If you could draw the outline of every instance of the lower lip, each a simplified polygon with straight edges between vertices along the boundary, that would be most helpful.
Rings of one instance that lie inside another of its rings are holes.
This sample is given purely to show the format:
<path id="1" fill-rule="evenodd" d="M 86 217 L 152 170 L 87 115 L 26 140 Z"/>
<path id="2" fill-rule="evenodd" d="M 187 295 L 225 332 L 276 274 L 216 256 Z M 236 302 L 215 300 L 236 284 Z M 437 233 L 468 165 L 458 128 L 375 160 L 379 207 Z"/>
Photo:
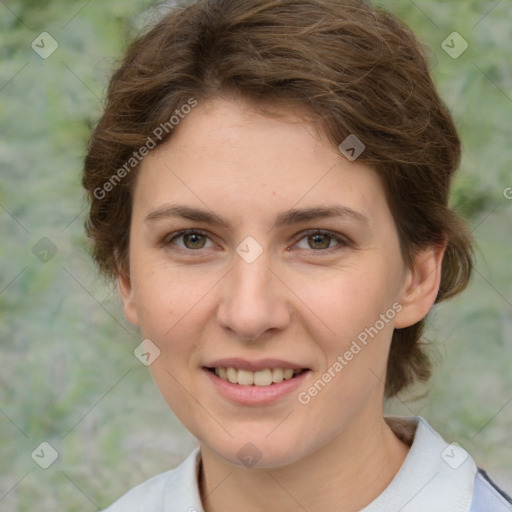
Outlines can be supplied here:
<path id="1" fill-rule="evenodd" d="M 274 402 L 290 394 L 298 388 L 310 372 L 309 370 L 305 371 L 293 378 L 285 380 L 279 383 L 274 383 L 268 386 L 244 385 L 234 384 L 219 377 L 209 370 L 203 369 L 219 393 L 231 400 L 239 404 L 246 405 L 266 405 Z"/>

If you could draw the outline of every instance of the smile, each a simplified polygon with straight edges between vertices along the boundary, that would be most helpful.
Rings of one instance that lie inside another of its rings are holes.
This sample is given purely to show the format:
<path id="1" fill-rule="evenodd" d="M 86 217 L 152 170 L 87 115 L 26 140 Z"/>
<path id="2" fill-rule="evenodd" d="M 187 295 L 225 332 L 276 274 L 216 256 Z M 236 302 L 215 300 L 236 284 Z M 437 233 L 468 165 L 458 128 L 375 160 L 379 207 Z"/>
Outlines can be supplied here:
<path id="1" fill-rule="evenodd" d="M 310 378 L 312 371 L 307 363 L 282 359 L 270 358 L 251 360 L 244 358 L 233 357 L 207 361 L 202 367 L 203 374 L 211 385 L 215 393 L 232 403 L 247 406 L 263 406 L 277 403 L 282 400 L 293 400 L 297 390 Z"/>
<path id="2" fill-rule="evenodd" d="M 214 373 L 218 377 L 227 382 L 244 386 L 258 386 L 263 387 L 281 383 L 282 381 L 291 379 L 302 373 L 304 369 L 280 368 L 269 368 L 256 371 L 252 371 L 244 369 L 239 369 L 231 367 L 216 367 L 207 369 Z"/>

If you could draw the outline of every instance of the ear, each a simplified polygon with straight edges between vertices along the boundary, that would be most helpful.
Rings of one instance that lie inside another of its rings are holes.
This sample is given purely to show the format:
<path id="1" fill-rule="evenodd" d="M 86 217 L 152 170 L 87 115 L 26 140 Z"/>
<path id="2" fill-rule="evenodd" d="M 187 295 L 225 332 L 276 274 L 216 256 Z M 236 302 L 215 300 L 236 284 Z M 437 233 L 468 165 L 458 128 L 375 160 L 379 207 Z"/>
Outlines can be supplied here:
<path id="1" fill-rule="evenodd" d="M 402 310 L 395 316 L 394 328 L 404 328 L 412 325 L 423 319 L 428 313 L 434 303 L 437 296 L 441 281 L 442 260 L 446 249 L 446 244 L 440 245 L 432 245 L 416 254 L 412 268 L 408 268 L 401 297 L 399 301 L 402 306 Z"/>
<path id="2" fill-rule="evenodd" d="M 135 325 L 139 325 L 139 319 L 136 306 L 133 289 L 129 275 L 123 272 L 119 274 L 117 280 L 118 286 L 118 290 L 123 304 L 125 315 L 129 322 Z"/>

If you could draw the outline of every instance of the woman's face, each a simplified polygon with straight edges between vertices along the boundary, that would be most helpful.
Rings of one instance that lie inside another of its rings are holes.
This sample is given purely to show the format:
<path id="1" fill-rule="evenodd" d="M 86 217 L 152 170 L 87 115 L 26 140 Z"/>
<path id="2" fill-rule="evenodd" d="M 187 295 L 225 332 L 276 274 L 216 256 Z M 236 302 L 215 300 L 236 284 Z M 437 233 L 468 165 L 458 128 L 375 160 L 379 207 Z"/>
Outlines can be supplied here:
<path id="1" fill-rule="evenodd" d="M 287 464 L 324 448 L 350 428 L 361 427 L 381 416 L 387 357 L 393 328 L 416 322 L 405 298 L 414 280 L 402 262 L 397 232 L 376 172 L 355 160 L 350 161 L 315 137 L 309 125 L 264 117 L 242 103 L 219 99 L 198 105 L 180 124 L 170 140 L 145 157 L 135 186 L 129 252 L 130 276 L 119 280 L 127 316 L 161 352 L 150 366 L 155 380 L 170 407 L 185 426 L 202 444 L 232 463 L 273 467 Z"/>

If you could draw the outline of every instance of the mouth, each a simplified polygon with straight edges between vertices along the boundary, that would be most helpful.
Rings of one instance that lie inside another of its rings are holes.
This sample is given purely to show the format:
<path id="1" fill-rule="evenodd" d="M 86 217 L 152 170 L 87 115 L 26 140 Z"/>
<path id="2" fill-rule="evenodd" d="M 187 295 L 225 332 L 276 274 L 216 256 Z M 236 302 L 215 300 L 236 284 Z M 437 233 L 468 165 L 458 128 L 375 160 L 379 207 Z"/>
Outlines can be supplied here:
<path id="1" fill-rule="evenodd" d="M 282 403 L 281 401 L 293 400 L 294 393 L 299 387 L 304 386 L 313 370 L 300 363 L 282 359 L 267 358 L 258 360 L 234 357 L 208 361 L 202 367 L 203 373 L 208 379 L 213 389 L 220 396 L 232 403 L 244 406 L 255 406 L 259 407 Z"/>
<path id="2" fill-rule="evenodd" d="M 305 372 L 309 371 L 309 369 L 303 368 L 288 368 L 282 367 L 266 368 L 256 371 L 241 368 L 218 366 L 213 367 L 203 367 L 208 371 L 214 374 L 221 379 L 232 384 L 242 386 L 265 387 L 278 385 L 284 381 L 296 378 Z"/>

